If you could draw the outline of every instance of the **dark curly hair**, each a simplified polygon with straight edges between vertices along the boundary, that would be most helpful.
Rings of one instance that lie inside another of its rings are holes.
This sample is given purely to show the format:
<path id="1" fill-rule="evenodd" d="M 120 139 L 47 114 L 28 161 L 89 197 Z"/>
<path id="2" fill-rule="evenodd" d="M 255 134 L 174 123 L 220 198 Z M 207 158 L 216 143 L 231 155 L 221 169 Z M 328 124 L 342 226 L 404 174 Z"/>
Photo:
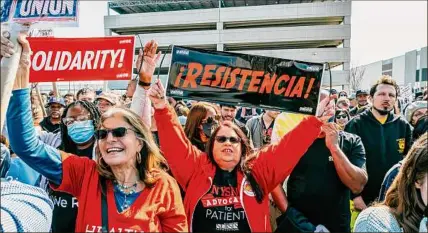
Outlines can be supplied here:
<path id="1" fill-rule="evenodd" d="M 67 115 L 68 110 L 76 106 L 81 106 L 84 108 L 89 112 L 95 128 L 97 127 L 100 121 L 101 115 L 98 109 L 95 104 L 87 101 L 75 101 L 67 106 L 64 111 L 62 117 L 63 120 Z M 68 153 L 76 154 L 77 150 L 77 145 L 71 139 L 68 135 L 68 133 L 67 126 L 61 121 L 60 127 L 61 131 L 61 135 L 62 143 L 60 147 L 60 149 Z"/>

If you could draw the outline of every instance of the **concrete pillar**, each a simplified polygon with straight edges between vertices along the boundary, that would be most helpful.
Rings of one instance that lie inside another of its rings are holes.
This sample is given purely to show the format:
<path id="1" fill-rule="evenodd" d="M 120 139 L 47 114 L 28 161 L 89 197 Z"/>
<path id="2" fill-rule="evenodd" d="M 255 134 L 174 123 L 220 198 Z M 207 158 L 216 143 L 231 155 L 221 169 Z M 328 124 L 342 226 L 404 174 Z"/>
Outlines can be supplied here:
<path id="1" fill-rule="evenodd" d="M 222 34 L 224 27 L 224 23 L 222 22 L 217 22 L 216 26 L 218 34 L 218 40 L 217 47 L 217 51 L 224 51 L 224 44 L 222 42 L 221 34 Z"/>
<path id="2" fill-rule="evenodd" d="M 216 25 L 217 30 L 223 30 L 224 28 L 224 23 L 222 22 L 217 22 Z"/>
<path id="3" fill-rule="evenodd" d="M 112 34 L 112 33 L 111 29 L 106 29 L 108 28 L 104 29 L 105 36 L 111 36 Z"/>
<path id="4" fill-rule="evenodd" d="M 218 43 L 217 46 L 217 51 L 224 51 L 224 44 L 222 43 Z"/>
<path id="5" fill-rule="evenodd" d="M 345 39 L 343 43 L 343 47 L 346 48 L 350 48 L 350 39 Z"/>
<path id="6" fill-rule="evenodd" d="M 345 16 L 344 19 L 343 23 L 346 25 L 350 25 L 351 23 L 351 16 Z"/>

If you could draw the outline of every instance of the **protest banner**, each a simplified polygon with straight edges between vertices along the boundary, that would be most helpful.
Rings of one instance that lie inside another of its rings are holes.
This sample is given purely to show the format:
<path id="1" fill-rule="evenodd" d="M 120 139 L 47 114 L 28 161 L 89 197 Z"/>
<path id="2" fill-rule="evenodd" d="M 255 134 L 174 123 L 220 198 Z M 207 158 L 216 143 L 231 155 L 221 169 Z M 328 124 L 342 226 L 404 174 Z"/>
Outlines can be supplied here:
<path id="1" fill-rule="evenodd" d="M 28 38 L 33 52 L 31 59 L 30 82 L 45 82 L 68 81 L 84 81 L 107 80 L 129 80 L 132 75 L 132 70 L 134 51 L 134 36 L 119 36 L 117 37 L 83 38 Z"/>
<path id="2" fill-rule="evenodd" d="M 50 23 L 62 26 L 78 26 L 78 10 L 79 0 L 54 0 L 56 1 L 48 0 L 2 0 L 2 13 L 1 22 L 33 23 L 38 22 Z"/>
<path id="3" fill-rule="evenodd" d="M 410 83 L 406 85 L 400 85 L 400 97 L 405 100 L 404 101 L 405 103 L 409 103 L 413 101 L 413 97 L 412 86 Z"/>
<path id="4" fill-rule="evenodd" d="M 192 99 L 252 107 L 274 109 L 311 115 L 315 115 L 322 81 L 323 64 L 305 62 L 260 56 L 216 51 L 209 51 L 178 46 L 173 46 L 171 63 L 167 85 L 167 95 L 172 97 Z"/>

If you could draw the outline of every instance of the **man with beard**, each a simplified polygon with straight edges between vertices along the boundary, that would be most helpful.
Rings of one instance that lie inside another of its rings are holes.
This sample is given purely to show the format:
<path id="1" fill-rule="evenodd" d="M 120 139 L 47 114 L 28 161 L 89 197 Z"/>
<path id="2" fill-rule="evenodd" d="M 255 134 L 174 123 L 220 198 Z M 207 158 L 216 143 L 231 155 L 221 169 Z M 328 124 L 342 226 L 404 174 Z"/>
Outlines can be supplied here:
<path id="1" fill-rule="evenodd" d="M 368 97 L 369 93 L 365 90 L 358 90 L 356 93 L 356 99 L 358 104 L 352 109 L 351 108 L 350 112 L 349 112 L 352 117 L 356 115 L 357 115 L 358 110 L 365 107 L 369 105 L 368 101 Z"/>
<path id="2" fill-rule="evenodd" d="M 74 94 L 72 93 L 68 93 L 64 95 L 64 101 L 66 106 L 67 106 L 75 101 Z"/>
<path id="3" fill-rule="evenodd" d="M 51 97 L 46 107 L 48 109 L 49 115 L 43 119 L 43 120 L 40 124 L 42 130 L 53 133 L 57 133 L 60 129 L 61 117 L 64 107 L 66 107 L 64 100 L 61 98 L 55 97 Z"/>
<path id="4" fill-rule="evenodd" d="M 388 170 L 394 165 L 404 158 L 411 144 L 411 137 L 412 133 L 410 124 L 401 116 L 393 114 L 394 105 L 397 100 L 398 92 L 399 88 L 394 80 L 389 76 L 382 76 L 370 90 L 370 96 L 373 106 L 355 117 L 346 125 L 345 131 L 360 136 L 366 151 L 366 164 L 369 179 L 361 195 L 354 198 L 354 207 L 358 210 L 364 210 L 371 202 L 376 201 L 380 190 L 383 179 Z"/>
<path id="5" fill-rule="evenodd" d="M 252 145 L 251 133 L 248 128 L 245 124 L 235 119 L 237 113 L 237 109 L 236 106 L 232 105 L 228 105 L 222 104 L 220 106 L 221 120 L 224 121 L 231 121 L 234 123 L 242 130 L 249 140 L 249 141 Z"/>

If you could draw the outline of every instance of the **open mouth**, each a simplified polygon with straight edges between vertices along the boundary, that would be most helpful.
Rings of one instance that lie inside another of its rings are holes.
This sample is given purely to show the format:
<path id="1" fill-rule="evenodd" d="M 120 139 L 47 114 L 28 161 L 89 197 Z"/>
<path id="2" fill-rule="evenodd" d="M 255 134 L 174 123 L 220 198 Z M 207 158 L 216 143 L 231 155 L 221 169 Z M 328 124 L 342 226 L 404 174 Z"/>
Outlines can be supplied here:
<path id="1" fill-rule="evenodd" d="M 107 149 L 107 153 L 110 153 L 121 152 L 125 149 L 122 148 L 115 147 Z"/>
<path id="2" fill-rule="evenodd" d="M 229 153 L 233 153 L 233 150 L 229 148 L 225 148 L 227 149 L 223 149 L 222 152 Z"/>

